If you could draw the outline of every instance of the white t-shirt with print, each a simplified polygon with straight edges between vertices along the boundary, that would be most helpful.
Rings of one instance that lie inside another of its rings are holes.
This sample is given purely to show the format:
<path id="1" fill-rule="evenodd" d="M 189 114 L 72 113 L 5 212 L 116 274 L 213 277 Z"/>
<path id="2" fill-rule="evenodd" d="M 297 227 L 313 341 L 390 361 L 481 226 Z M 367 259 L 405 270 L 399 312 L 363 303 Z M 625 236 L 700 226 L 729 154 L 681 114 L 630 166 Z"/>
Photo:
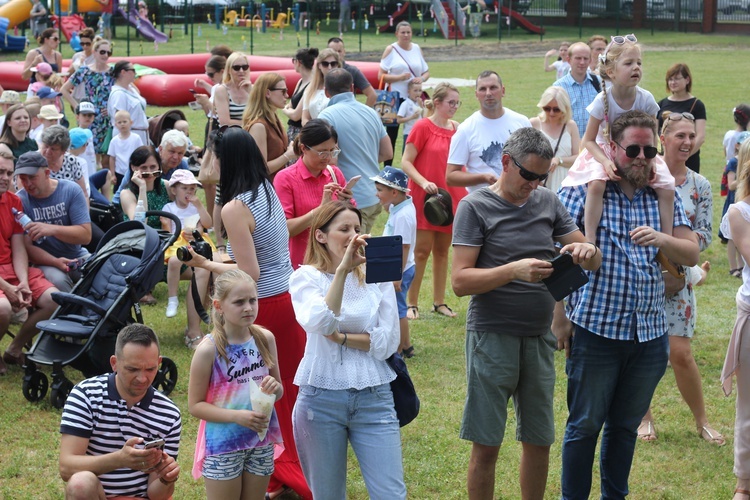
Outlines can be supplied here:
<path id="1" fill-rule="evenodd" d="M 627 112 L 633 110 L 639 110 L 655 117 L 660 109 L 653 96 L 650 92 L 640 87 L 635 87 L 636 91 L 636 98 L 633 105 L 630 109 L 622 109 L 616 102 L 609 91 L 611 85 L 607 87 L 608 110 L 608 119 L 610 124 L 614 122 L 618 117 Z M 594 100 L 587 108 L 590 116 L 602 121 L 596 139 L 596 143 L 603 144 L 606 142 L 603 135 L 604 129 L 606 125 L 604 118 L 604 92 L 600 92 Z"/>
<path id="2" fill-rule="evenodd" d="M 415 112 L 420 111 L 420 116 L 416 118 L 403 123 L 403 134 L 408 135 L 416 122 L 418 120 L 422 117 L 423 109 L 416 102 L 410 99 L 406 99 L 400 106 L 397 115 L 404 118 L 407 117 L 412 116 Z"/>

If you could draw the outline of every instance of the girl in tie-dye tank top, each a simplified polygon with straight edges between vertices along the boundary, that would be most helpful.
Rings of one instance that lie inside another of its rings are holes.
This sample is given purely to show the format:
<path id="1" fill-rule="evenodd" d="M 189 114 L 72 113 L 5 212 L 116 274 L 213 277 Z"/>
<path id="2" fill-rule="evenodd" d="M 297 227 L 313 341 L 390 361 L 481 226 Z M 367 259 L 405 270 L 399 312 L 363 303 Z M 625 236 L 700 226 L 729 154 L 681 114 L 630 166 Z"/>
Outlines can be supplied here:
<path id="1" fill-rule="evenodd" d="M 220 275 L 215 279 L 213 301 L 213 331 L 196 349 L 191 365 L 189 388 L 189 410 L 192 415 L 201 419 L 196 446 L 193 475 L 196 479 L 202 475 L 205 481 L 206 494 L 209 500 L 231 497 L 251 498 L 242 488 L 249 488 L 252 496 L 262 498 L 274 469 L 273 462 L 275 451 L 283 451 L 281 434 L 275 410 L 270 409 L 270 416 L 252 409 L 251 394 L 251 380 L 255 382 L 263 393 L 275 395 L 277 400 L 284 394 L 278 367 L 275 339 L 271 332 L 253 324 L 258 312 L 257 288 L 253 278 L 237 268 Z"/>

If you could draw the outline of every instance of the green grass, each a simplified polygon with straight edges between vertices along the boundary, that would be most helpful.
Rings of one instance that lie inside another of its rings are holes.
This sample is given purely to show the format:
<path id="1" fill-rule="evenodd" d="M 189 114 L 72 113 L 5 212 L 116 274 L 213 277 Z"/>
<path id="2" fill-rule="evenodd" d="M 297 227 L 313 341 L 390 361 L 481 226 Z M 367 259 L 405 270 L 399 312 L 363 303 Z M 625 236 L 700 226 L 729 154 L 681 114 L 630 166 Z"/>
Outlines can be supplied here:
<path id="1" fill-rule="evenodd" d="M 630 483 L 633 498 L 728 498 L 734 486 L 732 447 L 735 397 L 725 398 L 717 384 L 734 318 L 734 296 L 740 281 L 728 275 L 725 248 L 716 241 L 702 257 L 711 261 L 714 268 L 706 284 L 698 290 L 698 323 L 693 348 L 703 378 L 707 412 L 712 425 L 729 439 L 723 449 L 711 446 L 698 439 L 689 410 L 680 397 L 670 368 L 658 389 L 653 404 L 659 441 L 652 443 L 638 443 Z M 410 323 L 417 356 L 408 362 L 422 401 L 422 412 L 416 421 L 402 430 L 405 475 L 411 498 L 466 498 L 465 481 L 470 445 L 457 438 L 465 392 L 464 363 L 464 323 L 468 298 L 456 298 L 449 289 L 446 300 L 460 316 L 450 320 L 430 312 L 430 269 L 420 296 L 421 320 Z M 706 103 L 709 116 L 706 142 L 702 151 L 702 172 L 714 186 L 715 227 L 724 201 L 717 192 L 723 164 L 721 141 L 725 130 L 732 128 L 731 109 L 746 96 L 737 91 L 748 87 L 741 61 L 748 61 L 747 38 L 673 34 L 650 35 L 637 33 L 645 45 L 643 85 L 659 99 L 665 95 L 663 76 L 667 67 L 678 60 L 688 62 L 694 74 L 694 93 Z M 52 409 L 46 400 L 33 405 L 21 395 L 22 372 L 12 367 L 8 375 L 0 379 L 0 490 L 0 498 L 17 499 L 62 498 L 62 484 L 57 472 L 59 410 Z M 182 345 L 184 302 L 177 318 L 165 319 L 166 287 L 159 284 L 155 293 L 161 304 L 145 308 L 145 320 L 162 338 L 163 354 L 176 361 L 181 375 L 172 397 L 183 411 L 184 429 L 179 463 L 183 469 L 175 498 L 204 498 L 203 483 L 191 480 L 190 471 L 198 422 L 187 413 L 187 382 L 191 353 Z M 474 77 L 485 68 L 499 71 L 506 86 L 505 106 L 527 115 L 536 115 L 535 103 L 553 77 L 541 71 L 541 57 L 469 60 L 430 63 L 433 77 Z M 564 360 L 558 353 L 555 404 L 557 441 L 552 448 L 547 498 L 560 498 L 560 444 L 566 418 Z M 512 440 L 513 430 L 510 426 L 497 464 L 496 498 L 519 498 L 518 473 L 520 446 Z M 352 499 L 368 497 L 355 461 L 351 459 L 348 489 Z M 456 119 L 463 120 L 478 108 L 471 89 L 461 89 L 462 106 Z M 198 143 L 205 118 L 186 109 Z M 290 46 L 268 48 L 269 53 L 289 55 L 297 47 L 295 42 Z M 367 47 L 378 51 L 393 38 L 381 35 Z M 534 37 L 517 36 L 518 47 L 538 43 Z M 555 38 L 575 39 L 573 31 L 560 29 Z M 478 42 L 477 46 L 491 56 L 490 44 Z M 69 371 L 70 379 L 80 381 L 80 373 Z M 173 48 L 176 44 L 168 44 L 159 49 L 161 54 Z M 550 48 L 551 42 L 538 45 L 540 51 Z M 0 349 L 7 347 L 7 337 L 0 342 Z M 154 107 L 149 114 L 161 112 Z"/>

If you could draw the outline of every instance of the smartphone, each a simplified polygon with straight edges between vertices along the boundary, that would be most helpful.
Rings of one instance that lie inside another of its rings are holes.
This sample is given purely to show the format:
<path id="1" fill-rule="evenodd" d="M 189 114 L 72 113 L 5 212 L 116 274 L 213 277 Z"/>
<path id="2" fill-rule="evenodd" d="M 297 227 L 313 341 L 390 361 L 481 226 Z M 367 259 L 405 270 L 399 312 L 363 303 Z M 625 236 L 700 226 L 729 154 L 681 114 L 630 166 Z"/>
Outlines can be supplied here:
<path id="1" fill-rule="evenodd" d="M 365 279 L 366 283 L 377 283 L 382 282 L 397 281 L 402 278 L 403 250 L 402 237 L 399 235 L 375 237 L 367 239 L 367 246 L 365 246 L 366 268 L 366 275 Z"/>
<path id="2" fill-rule="evenodd" d="M 352 189 L 355 184 L 361 179 L 361 175 L 357 175 L 351 178 L 350 178 L 346 185 L 345 185 L 344 189 L 348 190 Z"/>
<path id="3" fill-rule="evenodd" d="M 144 444 L 144 449 L 151 449 L 156 448 L 162 450 L 163 450 L 165 443 L 164 439 L 162 438 L 158 438 L 152 440 L 144 441 L 143 446 Z"/>
<path id="4" fill-rule="evenodd" d="M 189 108 L 193 110 L 198 110 L 202 109 L 202 107 L 197 101 L 193 101 L 188 103 Z"/>

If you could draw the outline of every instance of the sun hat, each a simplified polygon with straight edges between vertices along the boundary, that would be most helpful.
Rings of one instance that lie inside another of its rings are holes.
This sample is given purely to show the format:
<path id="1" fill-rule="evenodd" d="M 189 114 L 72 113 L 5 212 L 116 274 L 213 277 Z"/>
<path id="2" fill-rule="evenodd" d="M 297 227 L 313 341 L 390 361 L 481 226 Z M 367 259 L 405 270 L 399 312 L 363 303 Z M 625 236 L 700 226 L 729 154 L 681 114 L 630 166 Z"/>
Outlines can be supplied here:
<path id="1" fill-rule="evenodd" d="M 71 149 L 77 149 L 87 144 L 89 140 L 94 136 L 91 130 L 78 127 L 72 129 L 70 129 L 69 132 L 71 143 L 70 145 Z"/>
<path id="2" fill-rule="evenodd" d="M 4 90 L 0 96 L 0 104 L 16 104 L 20 103 L 20 96 L 17 91 L 8 90 Z"/>
<path id="3" fill-rule="evenodd" d="M 444 188 L 438 188 L 438 194 L 428 194 L 425 199 L 424 206 L 424 211 L 425 217 L 430 224 L 437 226 L 449 226 L 453 221 L 452 197 Z"/>
<path id="4" fill-rule="evenodd" d="M 52 104 L 41 106 L 38 116 L 40 119 L 51 120 L 57 120 L 63 118 L 64 114 L 60 113 L 57 108 L 54 104 Z"/>
<path id="5" fill-rule="evenodd" d="M 31 72 L 36 72 L 42 75 L 50 75 L 54 72 L 50 64 L 45 62 L 41 62 L 43 63 L 39 63 L 36 67 L 31 68 Z"/>
<path id="6" fill-rule="evenodd" d="M 97 110 L 93 103 L 86 101 L 80 101 L 75 111 L 76 114 L 96 114 Z"/>
<path id="7" fill-rule="evenodd" d="M 40 99 L 54 98 L 63 95 L 59 92 L 55 92 L 51 87 L 45 86 L 39 89 L 36 94 Z"/>
<path id="8" fill-rule="evenodd" d="M 387 165 L 383 170 L 381 170 L 377 176 L 369 177 L 372 181 L 406 193 L 411 190 L 407 188 L 408 176 L 401 170 Z"/>
<path id="9" fill-rule="evenodd" d="M 14 170 L 14 174 L 35 175 L 40 168 L 46 168 L 48 165 L 47 160 L 37 151 L 31 151 L 21 155 L 16 162 Z"/>
<path id="10" fill-rule="evenodd" d="M 182 183 L 180 184 L 187 185 L 194 184 L 202 187 L 201 183 L 196 179 L 194 175 L 190 170 L 186 169 L 179 169 L 174 171 L 168 182 L 168 186 L 172 186 L 177 183 Z"/>

